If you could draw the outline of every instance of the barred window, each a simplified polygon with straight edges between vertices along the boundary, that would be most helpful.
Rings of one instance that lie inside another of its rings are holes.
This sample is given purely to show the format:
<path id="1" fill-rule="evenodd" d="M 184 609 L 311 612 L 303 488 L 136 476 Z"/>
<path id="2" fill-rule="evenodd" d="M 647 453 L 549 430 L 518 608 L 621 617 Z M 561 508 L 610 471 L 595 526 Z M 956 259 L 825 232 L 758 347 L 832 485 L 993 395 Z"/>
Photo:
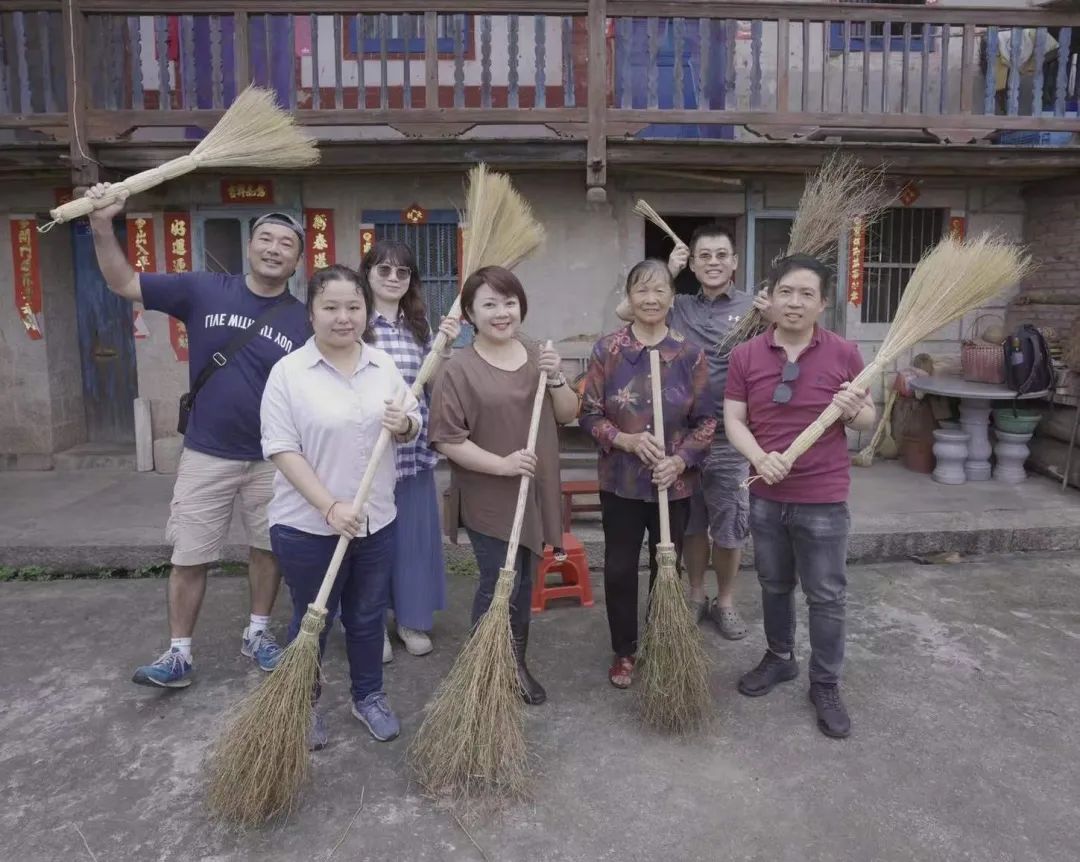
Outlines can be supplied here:
<path id="1" fill-rule="evenodd" d="M 865 255 L 863 268 L 864 294 L 861 310 L 861 323 L 891 323 L 912 272 L 924 253 L 939 241 L 945 233 L 947 211 L 935 209 L 893 208 L 889 210 L 867 230 L 865 242 Z"/>

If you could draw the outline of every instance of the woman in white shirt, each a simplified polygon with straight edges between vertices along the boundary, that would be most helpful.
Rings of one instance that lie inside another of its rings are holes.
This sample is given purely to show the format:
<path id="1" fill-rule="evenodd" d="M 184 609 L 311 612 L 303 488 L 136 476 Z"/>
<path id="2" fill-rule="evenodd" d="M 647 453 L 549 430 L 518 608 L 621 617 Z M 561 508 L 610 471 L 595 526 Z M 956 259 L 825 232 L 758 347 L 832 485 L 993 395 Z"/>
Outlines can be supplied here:
<path id="1" fill-rule="evenodd" d="M 351 513 L 352 502 L 382 428 L 390 430 L 398 443 L 413 439 L 420 429 L 420 408 L 389 355 L 371 345 L 372 294 L 355 271 L 340 265 L 317 271 L 308 287 L 308 305 L 314 336 L 276 364 L 269 375 L 261 406 L 263 453 L 279 468 L 268 512 L 272 545 L 294 604 L 288 640 L 295 638 L 307 605 L 314 600 L 340 535 L 352 539 L 328 602 L 328 624 L 321 641 L 340 606 L 350 670 L 353 713 L 380 742 L 396 738 L 401 726 L 382 689 L 383 622 L 387 608 L 396 529 L 394 450 L 389 448 L 380 461 L 368 501 L 359 516 Z M 317 709 L 311 733 L 312 749 L 326 744 L 326 727 Z"/>

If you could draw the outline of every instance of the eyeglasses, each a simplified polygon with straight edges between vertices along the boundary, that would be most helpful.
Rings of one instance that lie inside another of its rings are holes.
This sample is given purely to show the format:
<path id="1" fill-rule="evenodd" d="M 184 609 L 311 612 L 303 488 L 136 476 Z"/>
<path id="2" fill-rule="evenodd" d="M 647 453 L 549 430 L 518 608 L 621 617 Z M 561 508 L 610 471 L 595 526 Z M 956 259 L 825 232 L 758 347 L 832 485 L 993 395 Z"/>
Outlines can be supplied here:
<path id="1" fill-rule="evenodd" d="M 399 281 L 408 282 L 411 278 L 411 268 L 403 266 L 395 266 L 384 263 L 376 265 L 375 269 L 380 278 L 387 279 L 393 274 Z"/>
<path id="2" fill-rule="evenodd" d="M 772 402 L 780 404 L 787 404 L 793 397 L 793 389 L 791 385 L 798 379 L 800 371 L 799 365 L 796 362 L 786 361 L 783 367 L 781 375 L 781 383 L 778 384 L 772 396 Z"/>
<path id="3" fill-rule="evenodd" d="M 698 262 L 707 263 L 714 261 L 719 262 L 724 262 L 730 259 L 730 255 L 726 252 L 719 252 L 714 255 L 709 252 L 703 252 L 696 255 L 695 257 Z"/>

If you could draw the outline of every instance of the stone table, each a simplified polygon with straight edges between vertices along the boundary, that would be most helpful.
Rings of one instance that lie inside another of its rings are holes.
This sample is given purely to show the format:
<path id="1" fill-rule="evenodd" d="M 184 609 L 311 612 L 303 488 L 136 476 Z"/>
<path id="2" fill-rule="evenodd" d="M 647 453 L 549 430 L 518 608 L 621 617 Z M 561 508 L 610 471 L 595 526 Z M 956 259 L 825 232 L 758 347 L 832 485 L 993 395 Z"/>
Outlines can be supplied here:
<path id="1" fill-rule="evenodd" d="M 917 378 L 911 381 L 912 388 L 923 393 L 956 398 L 960 399 L 961 427 L 969 433 L 968 456 L 964 466 L 966 478 L 971 481 L 985 481 L 991 478 L 990 458 L 992 451 L 988 433 L 991 405 L 994 400 L 1006 401 L 1044 398 L 1049 394 L 1047 390 L 1019 395 L 1002 384 L 992 384 L 966 381 L 956 377 L 930 376 Z M 1023 452 L 1016 451 L 1017 458 L 1023 453 L 1021 464 L 1026 460 L 1028 446 L 1023 442 Z"/>

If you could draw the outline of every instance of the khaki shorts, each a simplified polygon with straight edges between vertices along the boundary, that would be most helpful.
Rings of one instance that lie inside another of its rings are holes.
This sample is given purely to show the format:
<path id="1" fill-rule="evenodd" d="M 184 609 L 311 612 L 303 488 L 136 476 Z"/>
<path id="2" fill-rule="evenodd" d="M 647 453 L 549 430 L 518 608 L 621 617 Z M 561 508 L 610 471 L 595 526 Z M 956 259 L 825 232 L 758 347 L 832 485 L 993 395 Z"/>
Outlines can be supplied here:
<path id="1" fill-rule="evenodd" d="M 709 534 L 713 545 L 728 549 L 742 548 L 749 533 L 749 503 L 748 490 L 739 486 L 747 478 L 749 470 L 747 461 L 726 440 L 719 443 L 715 442 L 700 471 L 699 484 L 691 498 L 690 513 L 686 535 Z"/>
<path id="2" fill-rule="evenodd" d="M 223 459 L 185 448 L 181 454 L 165 537 L 173 546 L 172 565 L 191 566 L 213 563 L 219 560 L 229 532 L 236 500 L 239 500 L 240 515 L 250 547 L 270 551 L 267 508 L 272 495 L 273 480 L 276 469 L 270 461 L 244 461 Z"/>

